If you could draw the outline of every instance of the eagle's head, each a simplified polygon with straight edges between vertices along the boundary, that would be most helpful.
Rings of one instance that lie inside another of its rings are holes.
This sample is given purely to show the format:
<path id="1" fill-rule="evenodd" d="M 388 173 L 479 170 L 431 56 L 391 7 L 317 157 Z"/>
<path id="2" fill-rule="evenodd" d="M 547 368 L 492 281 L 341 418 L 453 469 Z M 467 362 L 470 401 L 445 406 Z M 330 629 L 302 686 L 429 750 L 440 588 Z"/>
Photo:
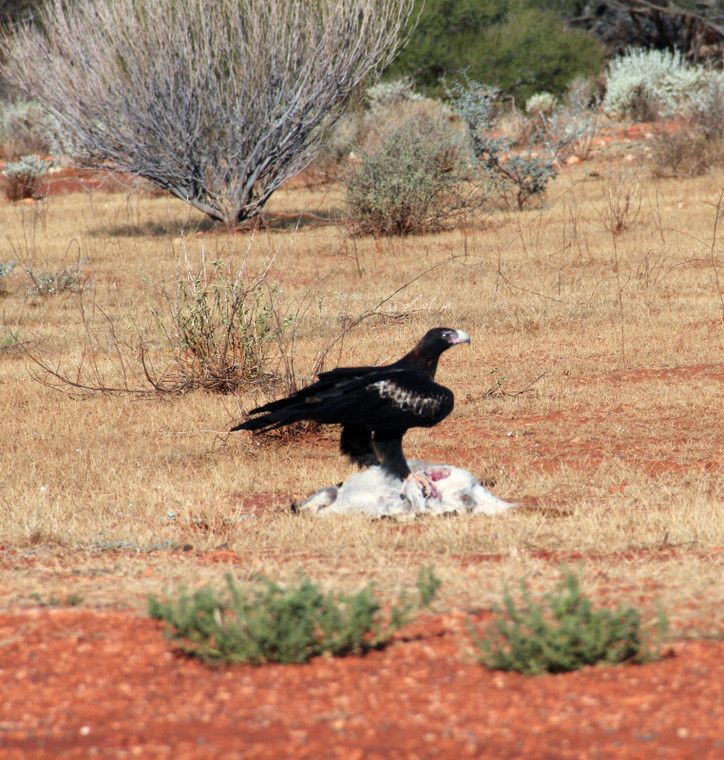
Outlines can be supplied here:
<path id="1" fill-rule="evenodd" d="M 470 336 L 464 331 L 450 328 L 438 327 L 427 332 L 415 347 L 403 360 L 404 364 L 412 365 L 434 378 L 439 357 L 445 351 L 451 347 L 460 344 L 470 342 Z"/>
<path id="2" fill-rule="evenodd" d="M 469 334 L 462 330 L 458 330 L 450 328 L 440 327 L 428 331 L 418 344 L 417 348 L 427 352 L 433 353 L 439 356 L 442 352 L 455 345 L 466 343 L 470 343 L 470 338 Z"/>

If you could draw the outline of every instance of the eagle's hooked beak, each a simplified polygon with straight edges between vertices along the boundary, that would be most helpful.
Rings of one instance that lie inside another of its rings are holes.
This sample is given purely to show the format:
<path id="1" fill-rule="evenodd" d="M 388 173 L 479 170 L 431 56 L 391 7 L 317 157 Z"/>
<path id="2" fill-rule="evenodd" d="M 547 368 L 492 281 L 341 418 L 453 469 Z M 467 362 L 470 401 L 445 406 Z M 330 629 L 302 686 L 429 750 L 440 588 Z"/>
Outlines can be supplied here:
<path id="1" fill-rule="evenodd" d="M 464 331 L 460 330 L 456 330 L 456 335 L 450 342 L 451 345 L 455 345 L 463 343 L 470 343 L 470 338 L 469 334 Z"/>

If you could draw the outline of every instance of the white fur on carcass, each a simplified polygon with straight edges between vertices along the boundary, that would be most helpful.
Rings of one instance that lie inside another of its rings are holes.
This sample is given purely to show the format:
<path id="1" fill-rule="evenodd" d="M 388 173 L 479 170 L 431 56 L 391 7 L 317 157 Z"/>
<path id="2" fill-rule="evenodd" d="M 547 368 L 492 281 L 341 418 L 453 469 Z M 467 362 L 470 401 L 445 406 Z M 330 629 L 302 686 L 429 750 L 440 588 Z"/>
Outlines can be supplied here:
<path id="1" fill-rule="evenodd" d="M 412 473 L 422 473 L 432 481 L 437 493 L 425 496 L 421 485 L 415 480 L 402 481 L 383 471 L 380 466 L 374 466 L 354 475 L 341 485 L 325 487 L 306 499 L 299 507 L 301 511 L 321 515 L 360 513 L 375 517 L 423 514 L 437 515 L 449 513 L 474 513 L 492 515 L 503 513 L 518 506 L 500 499 L 484 488 L 470 472 L 453 466 L 408 460 L 408 465 Z"/>

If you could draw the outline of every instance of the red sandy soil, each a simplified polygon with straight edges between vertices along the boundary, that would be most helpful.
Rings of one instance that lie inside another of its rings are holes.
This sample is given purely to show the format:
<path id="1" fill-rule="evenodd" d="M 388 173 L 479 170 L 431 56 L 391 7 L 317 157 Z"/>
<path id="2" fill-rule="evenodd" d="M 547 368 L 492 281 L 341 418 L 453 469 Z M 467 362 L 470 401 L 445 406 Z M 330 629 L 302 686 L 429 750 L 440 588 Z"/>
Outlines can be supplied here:
<path id="1" fill-rule="evenodd" d="M 429 618 L 404 630 L 387 650 L 345 659 L 317 658 L 307 665 L 237 666 L 216 670 L 175 654 L 164 639 L 160 623 L 127 613 L 43 608 L 0 615 L 0 756 L 5 760 L 61 758 L 271 758 L 438 758 L 446 760 L 469 757 L 533 759 L 664 758 L 710 760 L 724 757 L 724 642 L 689 641 L 675 644 L 664 661 L 642 666 L 595 667 L 568 674 L 531 677 L 488 670 L 473 660 L 464 620 L 457 616 Z"/>

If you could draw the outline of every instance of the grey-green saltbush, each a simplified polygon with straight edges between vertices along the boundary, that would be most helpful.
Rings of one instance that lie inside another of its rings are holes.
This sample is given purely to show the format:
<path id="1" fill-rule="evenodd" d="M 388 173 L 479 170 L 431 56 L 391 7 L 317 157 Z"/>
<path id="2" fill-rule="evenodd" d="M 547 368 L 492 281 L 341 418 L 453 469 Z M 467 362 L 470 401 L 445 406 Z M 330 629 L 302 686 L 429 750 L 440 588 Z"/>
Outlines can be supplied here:
<path id="1" fill-rule="evenodd" d="M 370 111 L 375 112 L 405 103 L 424 101 L 425 97 L 414 90 L 414 82 L 409 76 L 377 83 L 365 91 L 365 101 Z"/>
<path id="2" fill-rule="evenodd" d="M 176 598 L 162 601 L 151 595 L 148 599 L 149 616 L 167 623 L 167 636 L 185 652 L 210 664 L 239 663 L 260 664 L 266 662 L 301 663 L 323 653 L 339 656 L 359 653 L 384 646 L 393 632 L 406 622 L 416 606 L 402 596 L 392 607 L 385 623 L 382 619 L 380 603 L 369 586 L 355 595 L 324 593 L 305 576 L 286 588 L 265 578 L 259 578 L 256 584 L 240 588 L 227 573 L 225 596 L 207 586 L 191 594 L 182 586 Z M 429 606 L 440 584 L 431 568 L 422 568 L 418 578 L 419 606 Z"/>
<path id="3" fill-rule="evenodd" d="M 79 293 L 86 287 L 87 282 L 82 276 L 82 268 L 90 260 L 86 257 L 82 257 L 74 264 L 61 267 L 55 271 L 37 270 L 29 266 L 24 267 L 31 282 L 30 292 L 45 297 L 56 295 L 67 292 Z"/>
<path id="4" fill-rule="evenodd" d="M 527 113 L 535 115 L 541 114 L 546 115 L 552 113 L 557 103 L 557 99 L 553 94 L 546 92 L 540 92 L 533 95 L 526 101 L 525 108 Z"/>
<path id="5" fill-rule="evenodd" d="M 617 58 L 609 64 L 607 89 L 601 106 L 605 112 L 616 118 L 627 116 L 644 121 L 659 118 L 670 118 L 690 115 L 692 105 L 720 74 L 708 70 L 700 65 L 690 65 L 679 51 L 629 49 L 626 54 Z"/>
<path id="6" fill-rule="evenodd" d="M 6 163 L 3 170 L 8 180 L 8 185 L 6 191 L 9 200 L 13 201 L 28 198 L 36 197 L 41 183 L 54 163 L 52 159 L 44 159 L 34 155 L 25 155 L 15 162 Z"/>
<path id="7" fill-rule="evenodd" d="M 467 183 L 469 172 L 464 141 L 442 113 L 422 113 L 412 115 L 382 135 L 377 144 L 361 152 L 359 165 L 350 171 L 346 184 L 346 203 L 350 219 L 359 232 L 383 235 L 405 235 L 444 229 L 456 218 L 472 209 L 475 189 Z"/>
<path id="8" fill-rule="evenodd" d="M 48 112 L 38 103 L 28 100 L 0 100 L 0 152 L 6 160 L 15 160 L 23 155 L 38 154 L 58 156 L 72 154 L 75 149 L 72 137 L 61 125 L 57 118 Z"/>

